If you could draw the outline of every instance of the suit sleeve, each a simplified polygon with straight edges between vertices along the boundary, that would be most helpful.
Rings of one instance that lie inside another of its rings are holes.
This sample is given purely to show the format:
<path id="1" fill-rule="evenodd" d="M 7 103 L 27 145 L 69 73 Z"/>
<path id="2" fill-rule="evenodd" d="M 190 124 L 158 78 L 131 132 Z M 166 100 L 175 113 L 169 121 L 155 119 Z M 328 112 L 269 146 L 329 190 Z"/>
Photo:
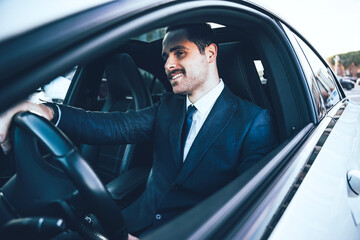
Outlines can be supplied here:
<path id="1" fill-rule="evenodd" d="M 241 162 L 238 169 L 239 173 L 240 173 L 248 169 L 253 165 L 264 157 L 275 148 L 278 144 L 278 138 L 276 132 L 274 121 L 269 111 L 264 109 L 259 111 L 254 120 L 245 138 L 241 156 Z"/>
<path id="2" fill-rule="evenodd" d="M 130 110 L 125 113 L 121 112 L 102 112 L 86 111 L 82 109 L 61 105 L 59 106 L 61 110 L 61 118 L 58 126 L 67 136 L 76 141 L 87 144 L 114 144 L 137 143 L 143 142 L 148 140 L 152 137 L 153 131 L 153 127 L 156 116 L 159 103 L 149 107 L 138 111 Z"/>

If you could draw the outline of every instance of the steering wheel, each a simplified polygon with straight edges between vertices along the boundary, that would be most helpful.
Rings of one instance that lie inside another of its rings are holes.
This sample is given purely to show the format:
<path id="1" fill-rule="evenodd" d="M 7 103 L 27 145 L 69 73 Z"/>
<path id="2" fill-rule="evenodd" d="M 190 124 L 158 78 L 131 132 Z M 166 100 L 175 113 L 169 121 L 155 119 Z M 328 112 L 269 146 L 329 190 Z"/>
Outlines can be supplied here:
<path id="1" fill-rule="evenodd" d="M 119 208 L 106 189 L 87 162 L 83 159 L 79 152 L 72 142 L 57 128 L 47 120 L 27 111 L 14 116 L 14 124 L 13 151 L 16 164 L 16 174 L 2 189 L 3 194 L 14 207 L 21 216 L 30 216 L 37 213 L 50 204 L 60 199 L 64 199 L 73 195 L 75 190 L 77 189 L 82 202 L 88 210 L 96 215 L 106 235 L 111 239 L 127 239 L 127 233 L 123 219 Z M 38 141 L 40 141 L 51 154 L 57 167 L 44 160 L 40 152 Z"/>

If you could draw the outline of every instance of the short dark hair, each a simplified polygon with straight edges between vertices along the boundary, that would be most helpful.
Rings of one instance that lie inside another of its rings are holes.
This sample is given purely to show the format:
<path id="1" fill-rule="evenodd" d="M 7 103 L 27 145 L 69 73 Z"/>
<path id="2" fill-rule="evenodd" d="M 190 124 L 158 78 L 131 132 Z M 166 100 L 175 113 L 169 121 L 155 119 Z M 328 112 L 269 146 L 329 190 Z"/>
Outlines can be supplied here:
<path id="1" fill-rule="evenodd" d="M 167 28 L 166 33 L 177 30 L 184 29 L 186 30 L 187 34 L 187 39 L 192 42 L 196 44 L 201 54 L 205 53 L 205 48 L 211 44 L 213 43 L 217 45 L 213 31 L 210 25 L 206 23 L 195 23 L 193 24 L 183 24 L 171 26 Z"/>

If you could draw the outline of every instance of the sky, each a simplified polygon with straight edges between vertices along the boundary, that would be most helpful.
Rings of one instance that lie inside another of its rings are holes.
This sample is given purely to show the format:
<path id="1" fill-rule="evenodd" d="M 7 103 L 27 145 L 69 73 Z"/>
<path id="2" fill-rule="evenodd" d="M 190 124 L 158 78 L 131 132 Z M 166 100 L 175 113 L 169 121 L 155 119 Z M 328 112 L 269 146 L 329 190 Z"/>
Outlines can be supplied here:
<path id="1" fill-rule="evenodd" d="M 299 0 L 295 1 L 289 0 L 250 0 L 250 1 L 266 8 L 279 16 L 293 27 L 311 43 L 324 58 L 343 53 L 360 50 L 360 0 Z"/>

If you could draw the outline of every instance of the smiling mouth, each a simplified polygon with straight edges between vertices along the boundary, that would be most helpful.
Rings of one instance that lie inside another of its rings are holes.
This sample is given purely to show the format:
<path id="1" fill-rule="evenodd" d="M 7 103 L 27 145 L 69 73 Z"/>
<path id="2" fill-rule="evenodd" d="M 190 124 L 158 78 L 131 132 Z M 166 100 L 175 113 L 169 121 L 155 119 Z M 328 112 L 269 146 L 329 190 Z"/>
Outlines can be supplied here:
<path id="1" fill-rule="evenodd" d="M 173 81 L 178 79 L 184 76 L 184 74 L 185 74 L 183 70 L 174 70 L 168 74 L 168 79 L 169 81 Z"/>
<path id="2" fill-rule="evenodd" d="M 171 77 L 171 80 L 174 80 L 183 76 L 183 74 L 181 73 L 179 73 Z"/>

